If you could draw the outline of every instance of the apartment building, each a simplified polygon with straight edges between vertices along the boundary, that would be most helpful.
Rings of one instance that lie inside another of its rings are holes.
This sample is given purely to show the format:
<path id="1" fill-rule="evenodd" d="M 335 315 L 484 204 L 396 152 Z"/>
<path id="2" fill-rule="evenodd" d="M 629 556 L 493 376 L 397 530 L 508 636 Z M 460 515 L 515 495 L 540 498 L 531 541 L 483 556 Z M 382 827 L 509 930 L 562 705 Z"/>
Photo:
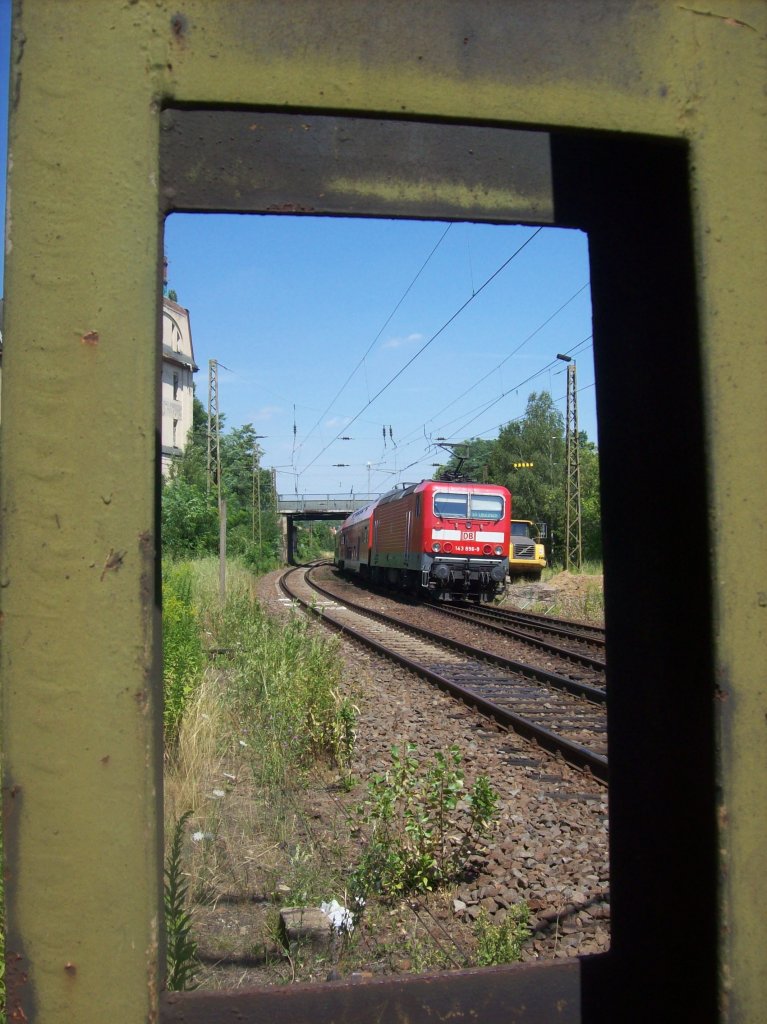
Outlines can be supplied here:
<path id="1" fill-rule="evenodd" d="M 174 459 L 180 455 L 192 426 L 193 408 L 193 375 L 198 369 L 194 357 L 189 315 L 189 311 L 171 299 L 163 299 L 161 401 L 161 449 L 162 473 L 167 476 Z"/>

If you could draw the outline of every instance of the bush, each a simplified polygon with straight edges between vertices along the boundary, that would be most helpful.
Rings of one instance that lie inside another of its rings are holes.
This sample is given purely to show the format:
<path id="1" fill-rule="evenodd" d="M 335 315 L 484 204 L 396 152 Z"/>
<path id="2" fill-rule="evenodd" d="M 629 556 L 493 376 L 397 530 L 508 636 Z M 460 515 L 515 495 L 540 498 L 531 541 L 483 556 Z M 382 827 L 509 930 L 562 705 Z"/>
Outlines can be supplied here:
<path id="1" fill-rule="evenodd" d="M 392 748 L 392 768 L 384 774 L 376 775 L 369 784 L 367 802 L 359 809 L 364 821 L 373 827 L 368 846 L 353 876 L 352 892 L 363 898 L 371 892 L 379 893 L 384 899 L 396 899 L 408 893 L 427 892 L 462 875 L 469 857 L 482 839 L 490 834 L 495 824 L 497 796 L 485 776 L 480 776 L 468 793 L 465 789 L 460 753 L 455 745 L 446 753 L 438 753 L 431 764 L 422 768 L 415 754 L 416 746 L 409 743 L 402 755 L 397 747 Z"/>
<path id="2" fill-rule="evenodd" d="M 522 946 L 531 933 L 529 926 L 529 906 L 523 902 L 509 909 L 504 920 L 498 924 L 492 923 L 486 911 L 482 911 L 475 924 L 475 933 L 478 941 L 476 961 L 479 966 L 488 966 L 516 961 L 520 959 Z"/>

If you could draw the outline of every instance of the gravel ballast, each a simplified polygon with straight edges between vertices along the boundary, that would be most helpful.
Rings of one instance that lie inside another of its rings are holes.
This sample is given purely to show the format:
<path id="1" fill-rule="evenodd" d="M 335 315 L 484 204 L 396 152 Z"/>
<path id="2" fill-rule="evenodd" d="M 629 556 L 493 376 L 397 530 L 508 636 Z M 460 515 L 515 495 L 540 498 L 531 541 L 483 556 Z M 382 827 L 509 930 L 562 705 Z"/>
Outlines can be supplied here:
<path id="1" fill-rule="evenodd" d="M 530 909 L 532 934 L 522 951 L 522 960 L 551 959 L 601 952 L 609 948 L 609 889 L 607 795 L 605 787 L 459 704 L 423 680 L 353 642 L 341 640 L 341 657 L 346 667 L 345 685 L 360 710 L 353 774 L 362 781 L 389 767 L 391 747 L 414 743 L 423 758 L 456 744 L 462 753 L 467 786 L 480 774 L 486 775 L 499 796 L 499 825 L 486 852 L 473 858 L 471 879 L 459 884 L 451 903 L 439 911 L 440 929 L 455 929 L 458 946 L 472 922 L 485 910 L 493 922 L 501 923 L 509 907 L 525 900 Z M 291 615 L 277 586 L 278 572 L 258 580 L 257 596 L 272 616 Z M 314 794 L 315 814 L 321 813 L 322 803 Z M 378 605 L 387 601 L 378 594 L 370 600 Z M 401 969 L 412 969 L 405 956 Z M 411 621 L 418 618 L 417 610 L 409 614 Z"/>

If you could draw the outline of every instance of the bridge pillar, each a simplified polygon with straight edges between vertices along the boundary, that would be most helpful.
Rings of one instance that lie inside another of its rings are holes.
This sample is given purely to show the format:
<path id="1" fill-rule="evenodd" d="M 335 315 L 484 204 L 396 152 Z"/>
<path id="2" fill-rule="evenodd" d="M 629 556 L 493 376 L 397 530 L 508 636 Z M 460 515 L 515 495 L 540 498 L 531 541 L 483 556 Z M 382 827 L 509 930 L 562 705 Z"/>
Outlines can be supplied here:
<path id="1" fill-rule="evenodd" d="M 291 560 L 292 550 L 292 524 L 290 516 L 283 514 L 280 517 L 280 526 L 281 546 L 280 555 L 283 562 L 288 564 Z"/>

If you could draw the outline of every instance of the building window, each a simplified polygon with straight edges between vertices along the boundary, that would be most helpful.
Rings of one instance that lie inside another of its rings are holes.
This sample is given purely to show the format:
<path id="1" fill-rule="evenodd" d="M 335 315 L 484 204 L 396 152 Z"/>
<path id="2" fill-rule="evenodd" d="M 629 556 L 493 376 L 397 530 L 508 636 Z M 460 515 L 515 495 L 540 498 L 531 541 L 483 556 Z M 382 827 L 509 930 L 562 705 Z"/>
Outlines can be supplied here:
<path id="1" fill-rule="evenodd" d="M 172 439 L 174 447 L 178 447 L 177 442 L 177 434 L 178 420 L 174 418 L 173 423 L 173 437 Z"/>
<path id="2" fill-rule="evenodd" d="M 175 401 L 178 397 L 179 385 L 179 376 L 176 372 L 173 375 L 173 397 Z"/>

